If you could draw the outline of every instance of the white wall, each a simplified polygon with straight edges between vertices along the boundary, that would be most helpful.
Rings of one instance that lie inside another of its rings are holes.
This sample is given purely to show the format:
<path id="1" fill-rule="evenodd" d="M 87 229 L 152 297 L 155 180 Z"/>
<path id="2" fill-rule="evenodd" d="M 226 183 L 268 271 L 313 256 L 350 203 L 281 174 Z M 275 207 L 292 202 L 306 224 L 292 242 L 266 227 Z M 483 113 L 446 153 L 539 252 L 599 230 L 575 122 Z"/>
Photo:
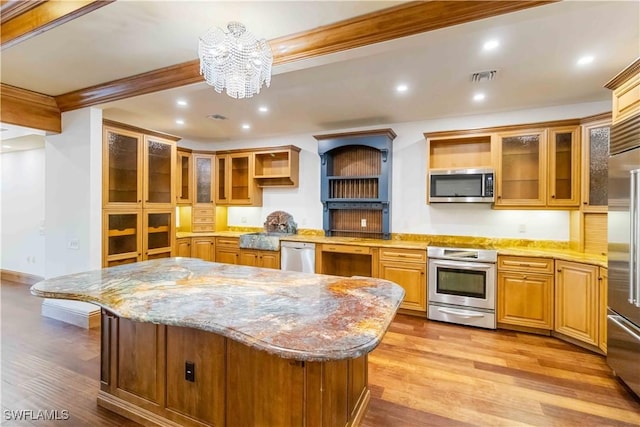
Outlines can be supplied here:
<path id="1" fill-rule="evenodd" d="M 5 153 L 0 155 L 1 167 L 1 177 L 0 196 L 2 200 L 0 214 L 0 269 L 20 272 L 44 277 L 45 249 L 44 223 L 45 219 L 45 149 L 37 149 Z"/>
<path id="2" fill-rule="evenodd" d="M 423 133 L 450 130 L 478 128 L 584 117 L 610 111 L 610 101 L 598 102 L 473 116 L 444 118 L 418 122 L 379 125 L 375 128 L 391 127 L 398 136 L 393 142 L 392 207 L 391 232 L 398 233 L 440 234 L 568 241 L 569 237 L 569 211 L 493 210 L 487 205 L 466 204 L 426 205 L 426 190 L 427 150 Z M 228 225 L 262 227 L 268 213 L 277 210 L 285 210 L 293 215 L 300 228 L 322 229 L 322 206 L 320 202 L 320 165 L 316 140 L 311 135 L 363 129 L 333 130 L 257 140 L 207 144 L 183 140 L 179 145 L 202 150 L 216 150 L 286 145 L 295 145 L 301 148 L 300 184 L 298 189 L 265 189 L 263 195 L 263 206 L 258 208 L 229 208 Z"/>
<path id="3" fill-rule="evenodd" d="M 62 114 L 62 134 L 45 137 L 46 164 L 45 169 L 46 184 L 45 189 L 46 235 L 46 260 L 44 274 L 46 278 L 93 269 L 101 268 L 101 243 L 102 111 L 94 108 L 87 108 Z M 77 249 L 70 247 L 77 242 Z"/>

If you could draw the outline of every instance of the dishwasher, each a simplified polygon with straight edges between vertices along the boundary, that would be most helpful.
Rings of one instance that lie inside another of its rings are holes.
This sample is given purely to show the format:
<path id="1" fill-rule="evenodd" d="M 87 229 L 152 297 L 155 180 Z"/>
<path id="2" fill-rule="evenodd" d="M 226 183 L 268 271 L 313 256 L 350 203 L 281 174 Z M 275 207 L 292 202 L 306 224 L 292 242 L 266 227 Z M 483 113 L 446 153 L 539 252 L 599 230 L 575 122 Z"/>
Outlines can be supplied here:
<path id="1" fill-rule="evenodd" d="M 315 244 L 302 242 L 281 241 L 281 270 L 294 271 L 309 273 L 315 273 Z"/>

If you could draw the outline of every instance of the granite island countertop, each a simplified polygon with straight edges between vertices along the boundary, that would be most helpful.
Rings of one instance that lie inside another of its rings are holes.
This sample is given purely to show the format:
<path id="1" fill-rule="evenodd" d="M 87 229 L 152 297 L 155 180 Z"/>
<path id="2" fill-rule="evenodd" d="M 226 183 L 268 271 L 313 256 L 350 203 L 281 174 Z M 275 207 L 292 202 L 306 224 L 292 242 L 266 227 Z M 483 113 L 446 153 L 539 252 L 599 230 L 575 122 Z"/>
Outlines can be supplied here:
<path id="1" fill-rule="evenodd" d="M 32 286 L 31 293 L 39 297 L 78 300 L 96 304 L 121 317 L 136 321 L 192 328 L 213 332 L 280 357 L 308 361 L 323 361 L 355 358 L 370 352 L 380 343 L 404 296 L 404 290 L 395 283 L 380 279 L 357 277 L 350 278 L 275 270 L 209 262 L 191 258 L 165 258 L 57 277 L 42 281 Z"/>

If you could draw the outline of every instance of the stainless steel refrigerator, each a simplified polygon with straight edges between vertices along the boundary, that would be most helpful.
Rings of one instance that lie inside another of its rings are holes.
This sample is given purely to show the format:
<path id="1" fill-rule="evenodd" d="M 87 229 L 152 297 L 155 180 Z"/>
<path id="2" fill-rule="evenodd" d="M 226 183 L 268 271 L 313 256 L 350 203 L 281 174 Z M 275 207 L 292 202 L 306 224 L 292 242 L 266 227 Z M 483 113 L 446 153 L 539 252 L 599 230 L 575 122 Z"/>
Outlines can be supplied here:
<path id="1" fill-rule="evenodd" d="M 607 354 L 607 362 L 617 375 L 630 389 L 640 396 L 640 118 L 636 120 L 628 120 L 612 127 L 610 148 L 608 188 L 608 281 Z"/>

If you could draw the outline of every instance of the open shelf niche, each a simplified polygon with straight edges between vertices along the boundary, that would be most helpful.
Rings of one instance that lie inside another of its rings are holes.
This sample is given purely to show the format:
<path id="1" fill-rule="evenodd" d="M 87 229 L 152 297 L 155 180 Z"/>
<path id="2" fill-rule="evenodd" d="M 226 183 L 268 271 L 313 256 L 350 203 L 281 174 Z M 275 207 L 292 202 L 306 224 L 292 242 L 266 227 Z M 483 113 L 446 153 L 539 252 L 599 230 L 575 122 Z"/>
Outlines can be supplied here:
<path id="1" fill-rule="evenodd" d="M 321 160 L 321 200 L 323 204 L 323 227 L 326 236 L 360 237 L 382 239 L 390 239 L 390 216 L 392 151 L 391 144 L 396 135 L 391 128 L 366 131 L 314 136 L 318 142 L 318 150 Z"/>

